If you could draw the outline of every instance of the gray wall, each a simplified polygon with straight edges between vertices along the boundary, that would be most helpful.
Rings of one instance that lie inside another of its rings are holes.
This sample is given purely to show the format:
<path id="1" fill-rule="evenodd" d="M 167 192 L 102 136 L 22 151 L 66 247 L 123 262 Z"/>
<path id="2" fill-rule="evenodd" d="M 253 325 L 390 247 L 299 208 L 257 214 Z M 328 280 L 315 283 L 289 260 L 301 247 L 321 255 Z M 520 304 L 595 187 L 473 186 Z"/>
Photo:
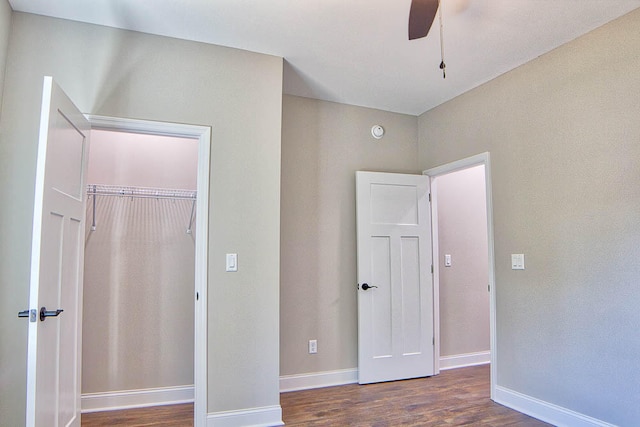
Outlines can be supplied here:
<path id="1" fill-rule="evenodd" d="M 640 36 L 639 9 L 443 105 L 423 114 L 419 119 L 420 139 L 420 166 L 424 169 L 486 151 L 491 153 L 496 272 L 498 385 L 618 425 L 637 425 L 640 421 L 640 372 L 637 368 L 640 340 L 638 333 L 640 290 L 637 283 L 640 276 L 640 168 L 637 163 L 640 158 Z M 515 271 L 510 268 L 510 253 L 525 253 L 526 271 Z"/>
<path id="2" fill-rule="evenodd" d="M 488 258 L 486 196 L 484 173 L 484 166 L 480 165 L 435 178 L 432 190 L 436 195 L 438 221 L 439 273 L 440 329 L 440 357 L 486 351 L 490 349 L 488 273 Z M 445 267 L 445 253 L 452 256 L 451 267 Z"/>
<path id="3" fill-rule="evenodd" d="M 355 170 L 368 170 L 410 173 L 419 173 L 417 158 L 417 117 L 291 96 L 283 96 L 281 239 L 281 374 L 285 375 L 352 368 L 357 367 L 356 258 L 355 199 Z M 384 138 L 375 141 L 369 130 L 376 123 L 387 129 Z M 318 354 L 308 355 L 308 339 L 318 339 Z"/>
<path id="4" fill-rule="evenodd" d="M 15 13 L 13 19 L 3 102 L 4 112 L 0 126 L 0 200 L 11 201 L 0 205 L 0 282 L 0 323 L 2 327 L 0 412 L 6 425 L 22 426 L 24 417 L 26 341 L 27 323 L 14 314 L 27 306 L 28 295 L 29 262 L 37 133 L 43 75 L 52 75 L 85 113 L 212 126 L 212 137 L 209 284 L 209 378 L 209 412 L 278 405 L 279 318 L 280 154 L 282 97 L 282 59 L 243 51 L 25 14 Z M 224 273 L 225 252 L 238 252 L 241 270 L 234 274 Z"/>
<path id="5" fill-rule="evenodd" d="M 12 10 L 7 0 L 0 0 L 0 117 L 2 110 L 2 102 L 3 92 L 5 73 L 6 59 L 8 51 L 10 30 L 11 26 Z"/>

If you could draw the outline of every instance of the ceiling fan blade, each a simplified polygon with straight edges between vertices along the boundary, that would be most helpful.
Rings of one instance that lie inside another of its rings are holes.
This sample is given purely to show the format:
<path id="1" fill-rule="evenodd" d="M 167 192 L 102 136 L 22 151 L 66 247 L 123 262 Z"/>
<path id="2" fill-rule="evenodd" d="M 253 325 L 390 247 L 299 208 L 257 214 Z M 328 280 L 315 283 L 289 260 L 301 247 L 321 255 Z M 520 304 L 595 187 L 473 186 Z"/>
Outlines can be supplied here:
<path id="1" fill-rule="evenodd" d="M 408 31 L 409 40 L 412 40 L 424 37 L 427 35 L 431 27 L 437 12 L 439 0 L 412 0 L 410 9 Z"/>

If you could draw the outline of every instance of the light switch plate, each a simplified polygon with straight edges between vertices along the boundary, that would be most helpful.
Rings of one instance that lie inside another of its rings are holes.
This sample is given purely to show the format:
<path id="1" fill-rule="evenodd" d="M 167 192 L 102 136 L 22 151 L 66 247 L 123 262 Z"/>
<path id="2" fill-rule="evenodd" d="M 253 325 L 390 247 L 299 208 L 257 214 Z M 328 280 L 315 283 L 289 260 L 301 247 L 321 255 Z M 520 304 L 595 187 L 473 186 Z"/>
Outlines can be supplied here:
<path id="1" fill-rule="evenodd" d="M 226 254 L 226 271 L 229 272 L 237 272 L 238 270 L 237 254 L 235 253 L 230 253 Z"/>
<path id="2" fill-rule="evenodd" d="M 524 254 L 511 254 L 512 268 L 512 270 L 523 270 L 525 269 L 524 258 Z"/>
<path id="3" fill-rule="evenodd" d="M 451 255 L 449 254 L 445 254 L 445 256 L 444 263 L 445 267 L 451 267 L 452 263 Z"/>

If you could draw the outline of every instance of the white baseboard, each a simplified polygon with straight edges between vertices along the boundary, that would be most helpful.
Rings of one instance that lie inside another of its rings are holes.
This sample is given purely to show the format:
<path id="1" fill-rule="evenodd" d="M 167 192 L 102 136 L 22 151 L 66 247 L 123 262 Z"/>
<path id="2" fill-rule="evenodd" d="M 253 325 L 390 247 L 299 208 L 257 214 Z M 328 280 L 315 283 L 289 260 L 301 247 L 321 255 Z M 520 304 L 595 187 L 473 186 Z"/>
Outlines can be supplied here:
<path id="1" fill-rule="evenodd" d="M 482 351 L 484 352 L 479 352 L 445 356 L 440 357 L 440 370 L 445 370 L 487 364 L 489 364 L 491 359 L 491 355 L 490 351 Z"/>
<path id="2" fill-rule="evenodd" d="M 189 386 L 167 387 L 148 389 L 130 390 L 102 393 L 90 393 L 82 394 L 81 399 L 81 413 L 126 409 L 153 406 L 187 403 L 194 402 L 194 386 L 188 385 Z"/>
<path id="3" fill-rule="evenodd" d="M 262 427 L 283 426 L 282 415 L 282 408 L 278 405 L 273 406 L 254 408 L 246 410 L 225 411 L 207 414 L 207 427 Z"/>
<path id="4" fill-rule="evenodd" d="M 310 389 L 341 385 L 356 383 L 358 382 L 358 369 L 347 369 L 303 374 L 280 376 L 280 392 L 286 392 Z"/>
<path id="5" fill-rule="evenodd" d="M 613 425 L 605 422 L 582 414 L 523 394 L 500 386 L 495 387 L 494 401 L 498 403 L 558 427 L 616 427 Z"/>

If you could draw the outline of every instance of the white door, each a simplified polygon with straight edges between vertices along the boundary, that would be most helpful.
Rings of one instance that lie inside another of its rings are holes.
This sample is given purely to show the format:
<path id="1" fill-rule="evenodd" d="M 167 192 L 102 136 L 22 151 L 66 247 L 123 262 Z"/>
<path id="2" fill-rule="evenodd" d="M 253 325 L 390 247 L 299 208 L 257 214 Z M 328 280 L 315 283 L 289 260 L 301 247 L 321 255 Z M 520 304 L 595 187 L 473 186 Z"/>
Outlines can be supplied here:
<path id="1" fill-rule="evenodd" d="M 367 172 L 356 172 L 357 200 L 357 240 L 359 384 L 429 376 L 434 374 L 434 356 L 433 289 L 431 269 L 431 227 L 429 203 L 429 180 L 428 176 Z"/>
<path id="2" fill-rule="evenodd" d="M 61 89 L 54 83 L 51 77 L 45 77 L 44 82 L 36 176 L 35 200 L 33 226 L 29 307 L 31 316 L 28 333 L 27 404 L 26 426 L 80 426 L 81 315 L 85 204 L 84 177 L 88 150 L 90 125 Z M 43 309 L 52 317 L 40 317 Z"/>

